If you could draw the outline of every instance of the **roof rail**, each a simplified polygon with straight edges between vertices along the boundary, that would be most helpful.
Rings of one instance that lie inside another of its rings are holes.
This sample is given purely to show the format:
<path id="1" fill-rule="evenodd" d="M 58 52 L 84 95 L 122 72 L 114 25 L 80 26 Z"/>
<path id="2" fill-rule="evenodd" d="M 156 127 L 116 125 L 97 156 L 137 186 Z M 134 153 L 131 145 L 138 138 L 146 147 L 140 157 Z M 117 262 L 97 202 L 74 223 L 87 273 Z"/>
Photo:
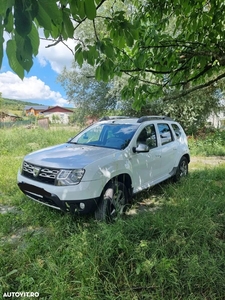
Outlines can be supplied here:
<path id="1" fill-rule="evenodd" d="M 120 119 L 129 119 L 132 117 L 124 116 L 104 116 L 100 118 L 99 121 L 109 120 Z"/>
<path id="2" fill-rule="evenodd" d="M 166 116 L 158 116 L 152 115 L 154 116 L 144 116 L 140 117 L 137 121 L 139 123 L 141 123 L 145 121 L 156 120 L 162 120 L 175 121 L 171 118 Z"/>

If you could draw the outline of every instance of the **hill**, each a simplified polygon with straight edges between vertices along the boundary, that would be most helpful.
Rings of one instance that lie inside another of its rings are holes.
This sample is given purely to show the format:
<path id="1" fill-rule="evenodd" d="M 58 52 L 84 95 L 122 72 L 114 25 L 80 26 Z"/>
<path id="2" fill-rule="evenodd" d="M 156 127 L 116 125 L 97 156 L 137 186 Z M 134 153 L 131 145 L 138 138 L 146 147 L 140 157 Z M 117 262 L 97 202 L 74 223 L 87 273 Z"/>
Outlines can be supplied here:
<path id="1" fill-rule="evenodd" d="M 22 111 L 24 110 L 24 106 L 29 105 L 27 106 L 31 105 L 29 106 L 37 105 L 41 105 L 37 103 L 27 102 L 29 101 L 16 100 L 12 99 L 2 98 L 3 99 L 1 107 L 1 109 L 3 109 L 7 111 L 9 110 L 12 111 L 10 110 Z"/>

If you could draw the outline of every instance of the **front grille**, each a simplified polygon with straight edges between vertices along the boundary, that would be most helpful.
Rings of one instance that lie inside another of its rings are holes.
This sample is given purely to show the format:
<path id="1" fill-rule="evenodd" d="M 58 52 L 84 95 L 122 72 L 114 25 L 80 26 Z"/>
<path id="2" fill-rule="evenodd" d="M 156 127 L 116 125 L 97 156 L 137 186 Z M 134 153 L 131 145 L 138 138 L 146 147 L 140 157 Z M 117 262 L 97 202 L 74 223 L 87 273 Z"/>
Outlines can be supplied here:
<path id="1" fill-rule="evenodd" d="M 58 169 L 49 168 L 37 166 L 24 161 L 23 164 L 22 171 L 22 175 L 33 180 L 49 184 L 53 185 L 55 184 L 55 180 L 60 170 Z"/>

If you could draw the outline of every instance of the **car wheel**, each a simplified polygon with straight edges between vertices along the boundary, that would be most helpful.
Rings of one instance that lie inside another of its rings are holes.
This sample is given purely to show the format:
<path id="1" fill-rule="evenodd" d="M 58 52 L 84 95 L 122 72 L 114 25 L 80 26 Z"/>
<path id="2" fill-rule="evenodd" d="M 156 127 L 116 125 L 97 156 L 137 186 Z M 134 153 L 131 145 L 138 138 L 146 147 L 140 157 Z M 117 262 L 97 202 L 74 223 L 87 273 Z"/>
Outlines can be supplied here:
<path id="1" fill-rule="evenodd" d="M 116 183 L 112 183 L 107 186 L 103 193 L 100 201 L 98 207 L 95 212 L 95 216 L 96 220 L 108 222 L 111 222 L 117 219 L 124 213 L 127 207 L 128 201 L 128 194 L 126 186 L 123 183 L 119 182 L 114 182 Z"/>
<path id="2" fill-rule="evenodd" d="M 176 173 L 173 178 L 173 179 L 176 183 L 178 181 L 182 178 L 188 175 L 188 161 L 186 157 L 182 157 L 179 163 Z"/>

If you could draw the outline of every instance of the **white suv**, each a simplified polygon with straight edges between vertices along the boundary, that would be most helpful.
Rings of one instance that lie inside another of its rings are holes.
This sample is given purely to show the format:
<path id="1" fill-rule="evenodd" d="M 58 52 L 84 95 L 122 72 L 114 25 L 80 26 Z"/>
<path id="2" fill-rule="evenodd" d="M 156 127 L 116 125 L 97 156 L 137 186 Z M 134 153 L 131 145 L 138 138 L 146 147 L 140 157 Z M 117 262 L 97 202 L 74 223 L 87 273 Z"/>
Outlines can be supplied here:
<path id="1" fill-rule="evenodd" d="M 167 117 L 159 116 L 147 116 L 139 118 L 113 117 L 106 117 L 87 128 L 66 143 L 37 151 L 25 156 L 21 169 L 18 173 L 18 185 L 24 194 L 34 200 L 46 205 L 66 212 L 77 213 L 84 213 L 95 212 L 96 219 L 108 221 L 113 219 L 125 211 L 126 207 L 131 203 L 132 195 L 172 177 L 175 181 L 188 174 L 188 164 L 191 160 L 186 136 L 180 124 Z"/>

